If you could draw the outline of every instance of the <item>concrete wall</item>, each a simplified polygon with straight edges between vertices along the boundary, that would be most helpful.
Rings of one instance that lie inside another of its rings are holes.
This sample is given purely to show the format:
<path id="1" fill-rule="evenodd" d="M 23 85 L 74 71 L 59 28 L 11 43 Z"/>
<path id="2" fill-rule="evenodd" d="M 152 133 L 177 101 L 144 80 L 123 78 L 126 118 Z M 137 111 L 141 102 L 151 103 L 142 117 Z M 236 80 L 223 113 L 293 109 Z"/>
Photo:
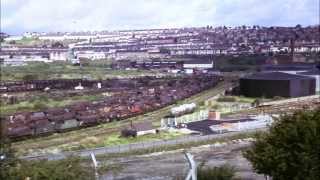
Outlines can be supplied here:
<path id="1" fill-rule="evenodd" d="M 240 79 L 240 91 L 242 95 L 249 97 L 262 97 L 271 98 L 275 96 L 288 97 L 290 97 L 290 82 L 287 80 L 264 80 L 244 79 Z"/>
<path id="2" fill-rule="evenodd" d="M 299 97 L 303 96 L 314 95 L 315 93 L 316 84 L 315 79 L 296 79 L 294 80 L 290 80 L 290 97 Z"/>

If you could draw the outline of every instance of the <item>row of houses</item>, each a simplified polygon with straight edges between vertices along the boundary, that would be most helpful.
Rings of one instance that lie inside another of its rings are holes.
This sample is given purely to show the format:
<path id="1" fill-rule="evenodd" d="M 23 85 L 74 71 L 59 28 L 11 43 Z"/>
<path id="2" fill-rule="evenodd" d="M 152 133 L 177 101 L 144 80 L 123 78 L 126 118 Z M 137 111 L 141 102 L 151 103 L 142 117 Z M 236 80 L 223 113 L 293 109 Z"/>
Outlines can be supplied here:
<path id="1" fill-rule="evenodd" d="M 212 28 L 211 26 L 199 28 L 161 29 L 114 31 L 110 32 L 105 31 L 97 32 L 52 33 L 28 33 L 23 36 L 28 37 L 36 37 L 42 40 L 62 41 L 70 39 L 80 41 L 77 43 L 69 45 L 69 49 L 74 57 L 85 58 L 95 60 L 109 58 L 118 60 L 129 59 L 168 58 L 171 56 L 208 55 L 243 54 L 263 54 L 272 53 L 276 54 L 291 53 L 320 53 L 319 35 L 318 26 L 302 27 L 245 27 L 237 27 L 233 28 L 225 27 Z M 62 52 L 56 52 L 52 54 L 53 60 L 63 60 L 66 55 Z M 21 49 L 15 50 L 20 51 Z"/>

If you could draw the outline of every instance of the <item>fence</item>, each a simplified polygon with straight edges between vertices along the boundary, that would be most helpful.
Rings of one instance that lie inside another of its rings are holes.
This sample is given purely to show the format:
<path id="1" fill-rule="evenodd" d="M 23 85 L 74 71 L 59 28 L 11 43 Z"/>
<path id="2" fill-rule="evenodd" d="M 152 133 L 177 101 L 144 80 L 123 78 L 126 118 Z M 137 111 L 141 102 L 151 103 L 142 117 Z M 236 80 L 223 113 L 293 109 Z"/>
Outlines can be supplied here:
<path id="1" fill-rule="evenodd" d="M 200 110 L 193 113 L 184 115 L 177 117 L 167 117 L 162 119 L 161 122 L 161 127 L 172 127 L 177 126 L 177 125 L 182 123 L 186 123 L 208 119 L 208 115 L 209 111 L 208 109 L 203 109 L 205 110 Z"/>
<path id="2" fill-rule="evenodd" d="M 214 134 L 202 136 L 198 135 L 194 136 L 186 136 L 171 140 L 161 140 L 148 142 L 144 142 L 129 144 L 113 146 L 97 148 L 92 149 L 66 152 L 55 154 L 46 154 L 35 156 L 25 156 L 20 159 L 26 159 L 30 160 L 35 159 L 44 159 L 53 160 L 62 159 L 68 156 L 73 155 L 83 157 L 89 157 L 92 152 L 96 155 L 101 155 L 121 153 L 129 153 L 133 151 L 145 150 L 152 149 L 161 148 L 166 149 L 166 147 L 185 144 L 203 142 L 223 138 L 231 137 L 239 134 L 246 133 L 255 132 L 265 130 L 265 128 L 259 128 L 261 129 L 247 130 L 239 132 L 232 132 L 221 134 Z"/>

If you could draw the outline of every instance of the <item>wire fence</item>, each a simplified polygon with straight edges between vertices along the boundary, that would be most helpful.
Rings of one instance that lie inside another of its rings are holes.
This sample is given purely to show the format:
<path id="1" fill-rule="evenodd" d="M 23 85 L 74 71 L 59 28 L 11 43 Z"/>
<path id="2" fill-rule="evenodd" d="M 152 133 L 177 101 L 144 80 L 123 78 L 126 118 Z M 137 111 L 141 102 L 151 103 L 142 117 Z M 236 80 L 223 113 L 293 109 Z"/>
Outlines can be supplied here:
<path id="1" fill-rule="evenodd" d="M 55 160 L 62 159 L 68 156 L 72 156 L 89 157 L 92 152 L 96 155 L 103 155 L 123 153 L 138 152 L 136 151 L 151 150 L 161 148 L 164 150 L 174 146 L 188 144 L 197 143 L 201 144 L 207 141 L 217 140 L 234 136 L 241 134 L 259 132 L 257 131 L 265 130 L 265 128 L 260 128 L 258 129 L 254 129 L 237 132 L 230 132 L 221 134 L 199 135 L 189 136 L 191 135 L 181 137 L 176 139 L 168 140 L 162 140 L 146 142 L 142 142 L 112 146 L 98 148 L 90 149 L 75 151 L 63 152 L 55 154 L 46 154 L 35 156 L 25 156 L 20 159 L 32 160 L 33 159 L 42 159 Z"/>

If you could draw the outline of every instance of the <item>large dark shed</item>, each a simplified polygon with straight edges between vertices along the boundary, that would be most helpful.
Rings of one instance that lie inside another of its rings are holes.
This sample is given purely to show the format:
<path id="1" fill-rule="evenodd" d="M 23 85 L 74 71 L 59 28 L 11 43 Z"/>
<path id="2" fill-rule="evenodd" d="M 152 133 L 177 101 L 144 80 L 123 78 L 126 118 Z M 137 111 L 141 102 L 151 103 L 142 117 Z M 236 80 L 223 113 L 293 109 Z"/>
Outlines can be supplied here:
<path id="1" fill-rule="evenodd" d="M 262 97 L 271 98 L 276 96 L 285 97 L 297 97 L 310 95 L 314 95 L 315 93 L 316 79 L 311 77 L 297 75 L 284 73 L 280 72 L 273 72 L 269 73 L 260 73 L 251 75 L 240 79 L 240 91 L 244 96 L 253 97 Z"/>

